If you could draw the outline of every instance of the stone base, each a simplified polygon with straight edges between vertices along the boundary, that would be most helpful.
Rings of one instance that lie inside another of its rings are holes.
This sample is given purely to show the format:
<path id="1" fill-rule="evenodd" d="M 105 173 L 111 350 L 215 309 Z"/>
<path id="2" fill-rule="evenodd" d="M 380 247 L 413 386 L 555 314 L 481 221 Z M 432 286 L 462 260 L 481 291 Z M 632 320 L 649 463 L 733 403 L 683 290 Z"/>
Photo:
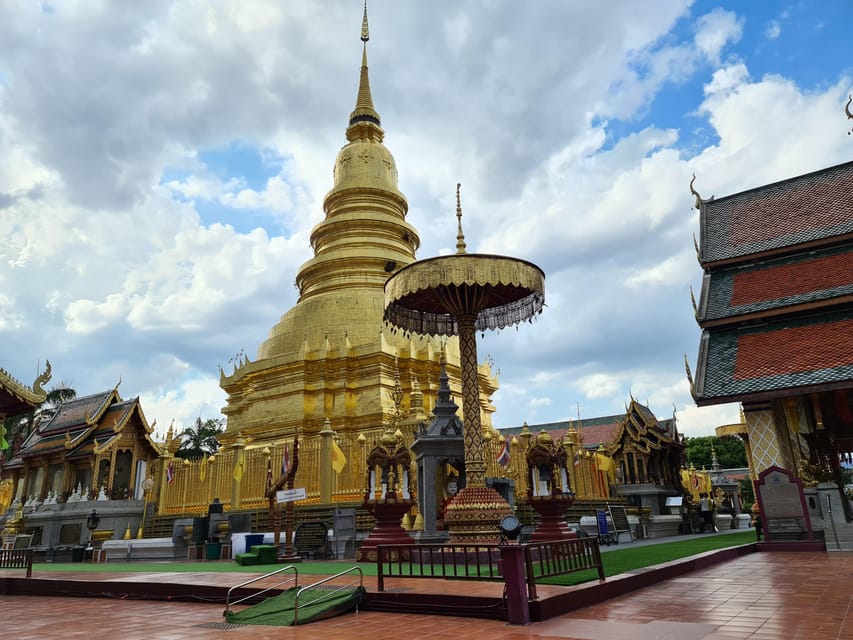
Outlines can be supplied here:
<path id="1" fill-rule="evenodd" d="M 355 561 L 360 562 L 375 562 L 377 558 L 377 548 L 380 545 L 401 544 L 410 545 L 414 544 L 414 540 L 401 526 L 402 517 L 410 510 L 414 503 L 409 499 L 396 499 L 390 498 L 386 500 L 372 501 L 365 501 L 365 508 L 376 518 L 376 524 L 355 554 Z M 400 556 L 396 555 L 389 559 L 395 560 Z"/>
<path id="2" fill-rule="evenodd" d="M 449 543 L 454 544 L 496 544 L 500 542 L 500 522 L 504 517 L 513 513 L 511 507 L 497 491 L 489 487 L 468 487 L 463 488 L 446 507 L 445 521 L 449 534 Z"/>
<path id="3" fill-rule="evenodd" d="M 574 497 L 566 494 L 558 494 L 552 496 L 528 497 L 528 505 L 535 510 L 539 516 L 540 520 L 529 540 L 530 543 L 572 539 L 577 537 L 576 533 L 570 529 L 564 518 L 565 511 L 574 503 Z"/>

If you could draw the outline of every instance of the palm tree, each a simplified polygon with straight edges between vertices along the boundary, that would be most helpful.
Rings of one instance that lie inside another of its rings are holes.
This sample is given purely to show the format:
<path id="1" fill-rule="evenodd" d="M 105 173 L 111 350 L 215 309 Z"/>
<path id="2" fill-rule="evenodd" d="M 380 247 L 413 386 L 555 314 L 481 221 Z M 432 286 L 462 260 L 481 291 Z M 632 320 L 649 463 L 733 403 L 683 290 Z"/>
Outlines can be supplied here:
<path id="1" fill-rule="evenodd" d="M 175 453 L 175 457 L 182 458 L 199 458 L 206 454 L 210 455 L 216 452 L 220 446 L 217 436 L 224 432 L 224 418 L 202 420 L 200 416 L 196 420 L 194 426 L 186 428 L 182 433 L 183 441 Z"/>

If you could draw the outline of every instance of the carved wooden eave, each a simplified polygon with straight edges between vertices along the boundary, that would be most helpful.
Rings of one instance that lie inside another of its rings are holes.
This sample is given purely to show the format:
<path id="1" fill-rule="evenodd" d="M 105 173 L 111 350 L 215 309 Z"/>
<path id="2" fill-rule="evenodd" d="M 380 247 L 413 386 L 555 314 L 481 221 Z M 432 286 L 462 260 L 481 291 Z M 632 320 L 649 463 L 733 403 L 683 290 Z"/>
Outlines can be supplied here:
<path id="1" fill-rule="evenodd" d="M 106 411 L 116 402 L 123 402 L 116 388 L 114 388 L 108 393 L 103 402 L 94 413 L 86 417 L 86 422 L 91 425 L 96 425 L 100 420 Z"/>
<path id="2" fill-rule="evenodd" d="M 120 440 L 120 434 L 117 434 L 104 440 L 99 444 L 97 440 L 95 440 L 93 451 L 94 455 L 100 455 L 109 451 L 116 442 Z"/>

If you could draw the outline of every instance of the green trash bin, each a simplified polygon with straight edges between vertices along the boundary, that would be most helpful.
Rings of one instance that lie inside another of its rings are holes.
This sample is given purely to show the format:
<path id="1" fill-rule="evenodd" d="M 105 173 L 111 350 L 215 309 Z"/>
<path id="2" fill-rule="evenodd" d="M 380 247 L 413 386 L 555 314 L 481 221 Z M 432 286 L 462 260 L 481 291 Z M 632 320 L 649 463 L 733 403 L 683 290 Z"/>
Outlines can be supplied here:
<path id="1" fill-rule="evenodd" d="M 220 560 L 221 556 L 222 548 L 222 542 L 210 542 L 206 544 L 206 560 Z"/>

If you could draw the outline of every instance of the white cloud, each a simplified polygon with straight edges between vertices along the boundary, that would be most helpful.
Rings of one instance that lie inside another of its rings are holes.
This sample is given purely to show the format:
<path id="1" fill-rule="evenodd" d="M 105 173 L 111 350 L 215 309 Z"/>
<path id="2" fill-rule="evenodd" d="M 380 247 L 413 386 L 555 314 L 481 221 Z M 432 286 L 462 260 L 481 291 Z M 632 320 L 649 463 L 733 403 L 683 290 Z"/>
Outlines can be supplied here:
<path id="1" fill-rule="evenodd" d="M 780 24 L 777 20 L 772 20 L 767 26 L 765 30 L 765 37 L 770 40 L 774 40 L 778 38 L 781 34 L 782 29 Z"/>
<path id="2" fill-rule="evenodd" d="M 728 44 L 740 40 L 743 28 L 743 19 L 738 17 L 734 12 L 718 8 L 700 17 L 697 21 L 695 40 L 695 45 L 704 56 L 711 62 L 715 64 L 719 62 L 723 48 Z"/>
<path id="3" fill-rule="evenodd" d="M 454 250 L 454 185 L 461 180 L 468 249 L 522 256 L 545 269 L 547 307 L 536 323 L 484 338 L 482 348 L 502 371 L 495 424 L 511 427 L 534 415 L 542 422 L 574 416 L 619 413 L 632 391 L 664 416 L 674 402 L 692 429 L 712 429 L 715 413 L 693 413 L 683 373 L 682 353 L 694 361 L 699 337 L 686 288 L 702 276 L 693 259 L 691 234 L 699 231 L 687 185 L 694 170 L 702 196 L 728 193 L 849 159 L 849 139 L 839 107 L 851 81 L 839 75 L 814 87 L 790 81 L 783 63 L 776 74 L 753 79 L 740 6 L 700 15 L 689 37 L 690 1 L 660 1 L 652 12 L 642 4 L 535 2 L 519 13 L 510 2 L 371 5 L 371 38 L 368 49 L 373 96 L 410 205 L 408 219 L 421 234 L 420 258 Z M 360 60 L 360 8 L 341 3 L 253 3 L 134 3 L 119 13 L 106 4 L 58 3 L 50 16 L 23 1 L 0 8 L 0 333 L 8 371 L 29 371 L 44 357 L 83 394 L 110 387 L 121 376 L 124 394 L 142 394 L 145 411 L 161 425 L 180 415 L 185 422 L 223 405 L 216 367 L 241 348 L 251 355 L 297 296 L 292 283 L 299 265 L 310 256 L 309 230 L 323 218 L 322 203 L 354 100 Z M 239 166 L 201 160 L 235 147 L 274 159 L 260 178 Z M 708 144 L 690 139 L 691 130 L 703 127 L 715 137 Z"/>

